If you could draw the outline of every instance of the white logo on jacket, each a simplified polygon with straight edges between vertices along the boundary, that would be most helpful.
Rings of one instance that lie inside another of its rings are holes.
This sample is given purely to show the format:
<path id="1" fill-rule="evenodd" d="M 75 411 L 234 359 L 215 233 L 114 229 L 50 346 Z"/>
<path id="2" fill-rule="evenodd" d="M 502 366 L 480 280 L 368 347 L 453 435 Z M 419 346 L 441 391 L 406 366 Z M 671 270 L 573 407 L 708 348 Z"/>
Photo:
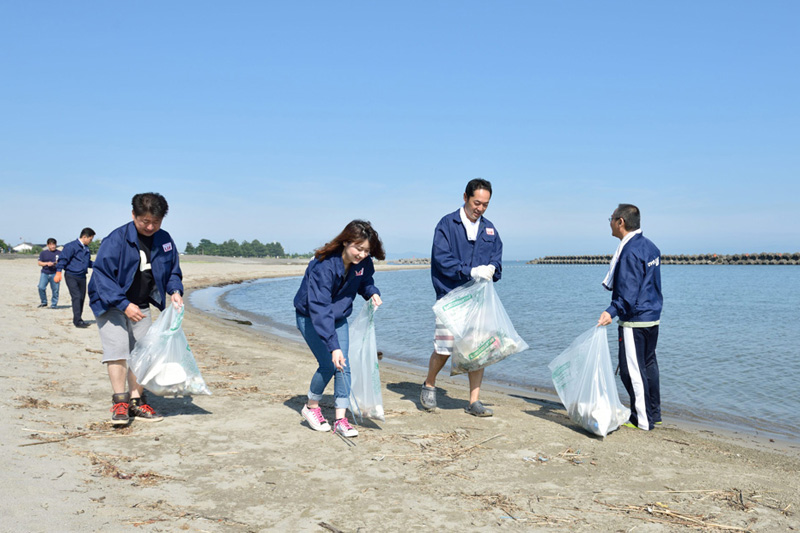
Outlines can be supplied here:
<path id="1" fill-rule="evenodd" d="M 488 227 L 487 226 L 486 231 L 487 235 L 492 235 L 492 237 L 495 233 L 494 228 Z"/>
<path id="2" fill-rule="evenodd" d="M 364 268 L 361 269 L 357 271 L 356 270 L 355 276 L 362 276 L 364 272 Z"/>
<path id="3" fill-rule="evenodd" d="M 164 252 L 169 252 L 172 250 L 172 246 L 171 241 L 170 243 L 166 243 L 162 245 Z"/>
<path id="4" fill-rule="evenodd" d="M 660 264 L 660 257 L 658 257 L 648 263 L 647 264 L 648 267 L 657 266 Z"/>

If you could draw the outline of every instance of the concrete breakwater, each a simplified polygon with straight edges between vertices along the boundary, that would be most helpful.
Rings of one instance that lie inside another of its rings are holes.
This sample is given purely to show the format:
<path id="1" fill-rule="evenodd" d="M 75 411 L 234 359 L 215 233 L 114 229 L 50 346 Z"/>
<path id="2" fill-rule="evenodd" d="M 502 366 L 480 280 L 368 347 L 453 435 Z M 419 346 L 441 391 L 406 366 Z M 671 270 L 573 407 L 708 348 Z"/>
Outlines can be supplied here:
<path id="1" fill-rule="evenodd" d="M 800 265 L 800 252 L 792 253 L 771 253 L 764 252 L 749 254 L 745 253 L 739 254 L 729 254 L 661 255 L 661 263 L 667 265 L 795 265 Z M 559 256 L 547 256 L 529 261 L 527 264 L 607 264 L 611 261 L 611 254 L 606 255 L 581 255 Z"/>

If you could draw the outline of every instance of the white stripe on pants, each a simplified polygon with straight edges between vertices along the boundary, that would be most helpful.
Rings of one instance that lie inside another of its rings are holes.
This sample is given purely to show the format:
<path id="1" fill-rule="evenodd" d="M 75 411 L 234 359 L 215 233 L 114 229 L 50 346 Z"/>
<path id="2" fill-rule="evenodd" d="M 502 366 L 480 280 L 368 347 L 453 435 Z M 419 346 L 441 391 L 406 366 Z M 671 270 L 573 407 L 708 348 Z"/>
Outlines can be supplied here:
<path id="1" fill-rule="evenodd" d="M 648 431 L 650 426 L 647 414 L 644 386 L 642 378 L 642 372 L 639 366 L 633 332 L 633 328 L 622 326 L 626 362 L 631 383 L 634 393 L 634 401 L 631 407 L 636 413 L 638 428 Z"/>

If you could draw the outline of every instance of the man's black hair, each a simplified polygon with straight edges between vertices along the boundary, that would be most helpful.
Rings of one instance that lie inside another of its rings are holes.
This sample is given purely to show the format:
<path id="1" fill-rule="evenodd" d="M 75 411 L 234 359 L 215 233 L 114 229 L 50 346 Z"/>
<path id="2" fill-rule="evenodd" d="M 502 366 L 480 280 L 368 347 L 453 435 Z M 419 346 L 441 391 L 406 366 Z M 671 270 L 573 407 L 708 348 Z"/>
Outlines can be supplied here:
<path id="1" fill-rule="evenodd" d="M 163 218 L 167 215 L 169 207 L 166 199 L 161 194 L 152 192 L 136 194 L 132 199 L 132 203 L 133 211 L 136 216 L 141 216 L 147 214 L 159 219 Z"/>
<path id="2" fill-rule="evenodd" d="M 624 220 L 625 224 L 625 229 L 630 232 L 640 229 L 640 211 L 635 205 L 629 204 L 619 204 L 614 213 L 614 218 L 620 218 Z"/>
<path id="3" fill-rule="evenodd" d="M 466 187 L 465 194 L 468 199 L 473 196 L 476 190 L 483 189 L 488 191 L 491 197 L 492 191 L 491 183 L 487 180 L 477 178 L 469 181 Z"/>

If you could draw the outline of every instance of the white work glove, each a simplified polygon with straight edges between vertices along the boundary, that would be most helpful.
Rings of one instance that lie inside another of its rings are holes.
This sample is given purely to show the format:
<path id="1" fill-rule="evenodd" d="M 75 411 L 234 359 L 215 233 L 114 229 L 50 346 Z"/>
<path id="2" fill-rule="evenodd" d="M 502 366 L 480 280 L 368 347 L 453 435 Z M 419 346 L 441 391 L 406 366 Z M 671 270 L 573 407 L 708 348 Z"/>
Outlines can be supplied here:
<path id="1" fill-rule="evenodd" d="M 481 265 L 471 269 L 470 276 L 474 279 L 481 279 L 491 281 L 495 272 L 495 267 L 492 265 Z"/>

